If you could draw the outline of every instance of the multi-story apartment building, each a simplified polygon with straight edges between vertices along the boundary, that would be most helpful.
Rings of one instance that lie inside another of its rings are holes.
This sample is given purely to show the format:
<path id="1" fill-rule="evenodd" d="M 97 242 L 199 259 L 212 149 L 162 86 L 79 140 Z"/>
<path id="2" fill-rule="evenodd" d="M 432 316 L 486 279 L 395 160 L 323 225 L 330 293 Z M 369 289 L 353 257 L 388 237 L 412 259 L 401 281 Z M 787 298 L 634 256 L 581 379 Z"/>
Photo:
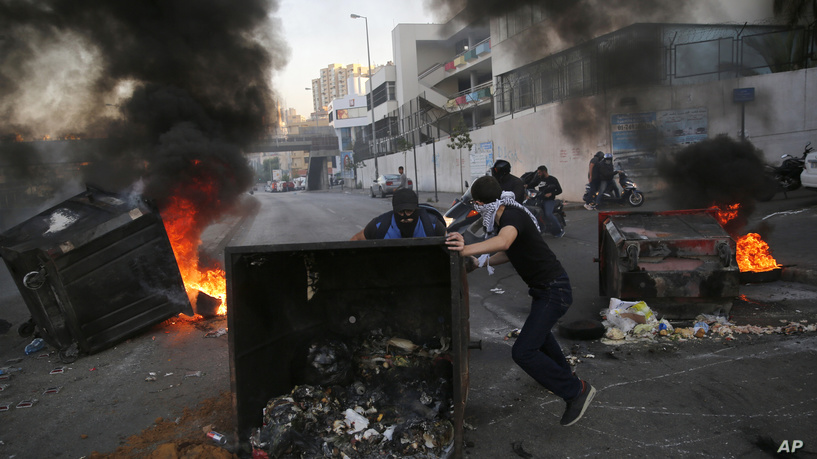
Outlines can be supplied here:
<path id="1" fill-rule="evenodd" d="M 346 96 L 350 92 L 347 83 L 349 78 L 363 76 L 368 77 L 370 73 L 365 66 L 358 64 L 350 64 L 345 66 L 341 64 L 333 63 L 320 70 L 320 77 L 312 80 L 312 87 L 313 109 L 315 113 L 325 113 L 332 100 Z"/>

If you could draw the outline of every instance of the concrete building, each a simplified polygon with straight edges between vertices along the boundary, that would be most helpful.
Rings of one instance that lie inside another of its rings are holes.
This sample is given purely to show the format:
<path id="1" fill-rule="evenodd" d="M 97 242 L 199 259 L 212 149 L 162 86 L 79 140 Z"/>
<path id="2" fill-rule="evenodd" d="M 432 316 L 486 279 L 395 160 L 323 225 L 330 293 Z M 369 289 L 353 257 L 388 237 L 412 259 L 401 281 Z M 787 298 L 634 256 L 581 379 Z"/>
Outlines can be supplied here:
<path id="1" fill-rule="evenodd" d="M 587 162 L 596 150 L 610 151 L 648 193 L 662 187 L 655 173 L 655 161 L 691 143 L 720 134 L 747 138 L 763 151 L 769 162 L 779 161 L 780 153 L 797 152 L 817 131 L 817 120 L 808 108 L 817 100 L 814 66 L 814 29 L 770 25 L 635 23 L 573 39 L 552 36 L 553 21 L 533 6 L 489 20 L 465 22 L 460 15 L 443 25 L 401 24 L 394 28 L 395 86 L 398 108 L 388 116 L 396 130 L 380 132 L 381 119 L 378 114 L 379 169 L 391 170 L 399 164 L 416 171 L 415 185 L 421 190 L 461 191 L 464 180 L 484 174 L 495 159 L 507 159 L 519 175 L 544 163 L 562 184 L 566 200 L 580 200 L 586 180 Z M 464 154 L 447 147 L 453 120 L 465 119 L 474 148 Z M 733 90 L 754 88 L 754 101 L 740 103 L 733 98 Z M 393 140 L 401 137 L 412 141 L 412 156 L 400 151 Z M 373 175 L 374 167 L 364 167 L 363 174 Z M 373 177 L 361 177 L 358 182 L 367 183 Z"/>

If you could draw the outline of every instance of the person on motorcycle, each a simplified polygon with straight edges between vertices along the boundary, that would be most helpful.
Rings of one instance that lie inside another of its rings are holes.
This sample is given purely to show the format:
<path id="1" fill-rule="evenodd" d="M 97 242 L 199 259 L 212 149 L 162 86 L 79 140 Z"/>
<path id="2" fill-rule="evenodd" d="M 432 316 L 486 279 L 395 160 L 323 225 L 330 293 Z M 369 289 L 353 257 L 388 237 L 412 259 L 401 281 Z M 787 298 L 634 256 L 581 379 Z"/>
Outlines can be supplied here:
<path id="1" fill-rule="evenodd" d="M 525 189 L 523 181 L 519 178 L 511 174 L 511 166 L 508 161 L 500 159 L 496 161 L 491 169 L 491 175 L 498 180 L 503 191 L 509 191 L 514 193 L 516 201 L 521 204 L 524 202 L 525 196 Z"/>
<path id="2" fill-rule="evenodd" d="M 419 206 L 418 198 L 415 192 L 409 189 L 401 189 L 394 192 L 392 202 L 393 210 L 382 214 L 370 221 L 365 228 L 354 235 L 350 240 L 392 239 L 441 236 L 445 235 L 445 223 Z"/>
<path id="3" fill-rule="evenodd" d="M 531 297 L 530 311 L 512 348 L 512 357 L 515 363 L 544 388 L 564 400 L 567 406 L 559 423 L 564 426 L 573 425 L 583 416 L 597 391 L 591 384 L 577 377 L 573 372 L 552 329 L 572 304 L 573 296 L 570 280 L 563 266 L 540 234 L 535 218 L 526 208 L 515 201 L 509 192 L 504 192 L 494 177 L 484 176 L 476 179 L 471 188 L 476 210 L 483 215 L 483 225 L 487 233 L 496 235 L 481 242 L 466 245 L 463 236 L 455 231 L 446 237 L 446 246 L 453 251 L 481 266 L 486 265 L 490 274 L 493 265 L 509 262 L 529 288 L 528 292 Z"/>
<path id="4" fill-rule="evenodd" d="M 547 167 L 541 164 L 537 169 L 535 174 L 531 175 L 525 186 L 530 189 L 538 187 L 537 202 L 542 207 L 552 235 L 558 238 L 562 237 L 565 231 L 554 214 L 554 209 L 556 205 L 555 197 L 563 192 L 557 177 L 549 175 Z"/>
<path id="5" fill-rule="evenodd" d="M 598 170 L 595 166 L 604 159 L 604 153 L 598 150 L 589 163 L 588 176 L 589 189 L 588 196 L 586 199 L 584 207 L 588 210 L 595 210 L 596 203 L 592 200 L 592 196 L 599 190 L 599 184 Z"/>
<path id="6" fill-rule="evenodd" d="M 612 159 L 612 154 L 607 153 L 603 158 L 595 167 L 597 171 L 598 181 L 597 194 L 595 199 L 594 208 L 596 210 L 601 203 L 604 194 L 611 183 L 615 175 L 615 171 Z"/>

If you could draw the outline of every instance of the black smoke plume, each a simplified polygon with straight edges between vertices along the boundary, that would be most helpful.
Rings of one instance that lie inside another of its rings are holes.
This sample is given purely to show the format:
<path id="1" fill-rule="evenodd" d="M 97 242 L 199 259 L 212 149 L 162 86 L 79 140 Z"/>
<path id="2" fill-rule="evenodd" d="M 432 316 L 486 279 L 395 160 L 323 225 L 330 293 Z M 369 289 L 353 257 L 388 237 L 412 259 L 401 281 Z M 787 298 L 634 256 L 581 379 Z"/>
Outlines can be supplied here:
<path id="1" fill-rule="evenodd" d="M 739 204 L 738 216 L 727 224 L 726 229 L 733 235 L 737 234 L 746 224 L 748 218 L 754 210 L 757 198 L 767 192 L 769 184 L 764 173 L 765 164 L 762 153 L 750 141 L 740 141 L 722 135 L 693 144 L 663 158 L 658 165 L 658 171 L 667 184 L 667 195 L 670 201 L 676 208 L 687 209 L 698 209 L 716 206 L 724 210 L 733 204 Z"/>
<path id="2" fill-rule="evenodd" d="M 252 175 L 241 149 L 258 138 L 269 124 L 274 124 L 273 90 L 270 86 L 271 72 L 283 65 L 286 53 L 268 16 L 277 8 L 276 0 L 244 0 L 236 3 L 213 0 L 112 1 L 104 0 L 0 0 L 0 124 L 4 131 L 38 135 L 44 132 L 57 137 L 67 133 L 81 133 L 82 138 L 105 139 L 103 152 L 87 152 L 91 163 L 84 169 L 86 182 L 111 190 L 123 189 L 142 178 L 145 196 L 156 201 L 161 208 L 172 193 L 182 194 L 206 212 L 200 215 L 202 227 L 235 204 L 242 191 L 251 187 Z M 206 183 L 215 187 L 217 193 L 205 195 L 186 185 Z"/>

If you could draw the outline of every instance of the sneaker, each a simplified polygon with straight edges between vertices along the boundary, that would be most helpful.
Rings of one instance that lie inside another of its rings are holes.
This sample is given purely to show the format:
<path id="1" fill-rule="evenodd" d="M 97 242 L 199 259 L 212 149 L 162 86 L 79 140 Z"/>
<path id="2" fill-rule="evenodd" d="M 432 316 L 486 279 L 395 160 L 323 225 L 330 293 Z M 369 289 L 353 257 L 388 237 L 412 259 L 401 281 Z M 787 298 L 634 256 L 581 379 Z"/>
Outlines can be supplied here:
<path id="1" fill-rule="evenodd" d="M 585 205 L 584 203 L 584 208 L 588 210 L 594 210 L 594 206 L 592 204 L 586 203 Z"/>
<path id="2" fill-rule="evenodd" d="M 574 400 L 567 401 L 567 406 L 562 418 L 561 419 L 560 424 L 564 426 L 569 426 L 575 424 L 583 415 L 594 397 L 597 390 L 584 380 L 581 380 L 582 386 L 582 392 Z"/>
<path id="3" fill-rule="evenodd" d="M 564 236 L 565 232 L 565 231 L 564 227 L 557 235 L 555 235 L 556 238 L 560 238 Z"/>

